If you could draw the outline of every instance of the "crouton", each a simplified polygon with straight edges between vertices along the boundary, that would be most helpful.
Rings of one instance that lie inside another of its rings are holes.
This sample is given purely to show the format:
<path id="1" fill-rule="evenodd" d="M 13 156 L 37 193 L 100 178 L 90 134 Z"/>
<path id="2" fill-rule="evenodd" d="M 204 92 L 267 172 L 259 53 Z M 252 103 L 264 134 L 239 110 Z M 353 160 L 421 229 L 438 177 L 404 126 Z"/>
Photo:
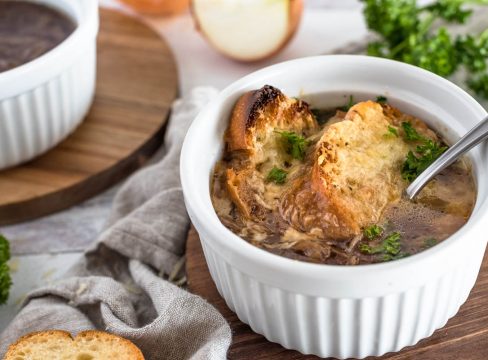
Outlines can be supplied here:
<path id="1" fill-rule="evenodd" d="M 303 159 L 298 159 L 285 151 L 282 136 L 283 132 L 291 132 L 303 137 L 307 137 L 318 130 L 318 125 L 306 102 L 285 96 L 281 91 L 271 86 L 267 85 L 258 90 L 247 92 L 239 98 L 233 110 L 228 128 L 225 135 L 226 151 L 231 160 L 231 167 L 227 171 L 227 186 L 229 194 L 243 216 L 247 218 L 256 217 L 261 219 L 270 211 L 277 206 L 279 195 L 280 185 L 267 180 L 268 173 L 275 167 L 287 172 L 289 179 L 297 172 Z"/>

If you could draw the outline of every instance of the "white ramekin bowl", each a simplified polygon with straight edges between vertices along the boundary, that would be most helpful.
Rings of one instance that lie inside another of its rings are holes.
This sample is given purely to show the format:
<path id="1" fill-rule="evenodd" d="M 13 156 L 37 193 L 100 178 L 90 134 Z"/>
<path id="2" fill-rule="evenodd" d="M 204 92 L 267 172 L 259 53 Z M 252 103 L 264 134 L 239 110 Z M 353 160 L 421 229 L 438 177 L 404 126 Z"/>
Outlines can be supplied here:
<path id="1" fill-rule="evenodd" d="M 32 61 L 7 71 L 0 73 L 0 170 L 29 160 L 55 146 L 75 129 L 83 119 L 91 104 L 95 92 L 96 62 L 96 37 L 98 30 L 98 0 L 30 0 L 34 2 L 47 5 L 62 11 L 73 19 L 77 26 L 74 32 L 63 42 L 55 48 Z"/>
<path id="2" fill-rule="evenodd" d="M 487 241 L 488 205 L 488 154 L 486 145 L 477 146 L 469 155 L 478 189 L 476 206 L 467 224 L 450 238 L 422 253 L 397 261 L 372 265 L 336 266 L 305 263 L 272 254 L 247 243 L 221 224 L 212 206 L 209 189 L 212 170 L 222 151 L 223 133 L 227 125 L 230 112 L 238 97 L 245 92 L 269 84 L 277 87 L 290 97 L 322 93 L 319 97 L 310 96 L 317 105 L 336 105 L 346 100 L 340 95 L 353 94 L 359 100 L 368 96 L 386 95 L 390 103 L 425 120 L 452 142 L 486 115 L 486 111 L 469 95 L 445 79 L 418 68 L 389 60 L 360 56 L 339 55 L 304 58 L 275 65 L 249 75 L 227 87 L 194 121 L 185 139 L 181 157 L 181 177 L 186 205 L 191 219 L 199 234 L 212 278 L 228 306 L 257 333 L 288 348 L 324 357 L 359 358 L 399 350 L 429 336 L 454 316 L 474 285 L 481 263 Z"/>

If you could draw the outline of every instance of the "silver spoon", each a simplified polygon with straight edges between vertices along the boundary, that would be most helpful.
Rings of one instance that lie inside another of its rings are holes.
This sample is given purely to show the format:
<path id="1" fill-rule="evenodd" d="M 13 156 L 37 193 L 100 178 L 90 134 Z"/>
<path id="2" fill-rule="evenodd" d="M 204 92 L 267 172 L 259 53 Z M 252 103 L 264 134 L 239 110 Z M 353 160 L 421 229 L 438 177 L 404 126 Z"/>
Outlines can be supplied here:
<path id="1" fill-rule="evenodd" d="M 476 125 L 467 133 L 445 152 L 416 178 L 407 188 L 406 191 L 408 198 L 412 200 L 422 189 L 428 182 L 440 172 L 456 160 L 462 155 L 487 138 L 488 138 L 488 116 Z"/>

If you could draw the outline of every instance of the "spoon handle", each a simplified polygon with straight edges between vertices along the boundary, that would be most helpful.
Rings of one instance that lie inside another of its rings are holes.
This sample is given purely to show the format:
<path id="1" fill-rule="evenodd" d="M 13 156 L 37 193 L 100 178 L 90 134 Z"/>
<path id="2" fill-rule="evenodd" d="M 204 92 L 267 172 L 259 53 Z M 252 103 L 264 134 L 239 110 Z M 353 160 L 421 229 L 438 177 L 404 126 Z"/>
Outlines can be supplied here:
<path id="1" fill-rule="evenodd" d="M 407 187 L 406 192 L 409 199 L 413 199 L 431 179 L 444 169 L 451 164 L 463 154 L 477 145 L 488 137 L 488 116 L 487 116 L 445 152 L 425 170 Z"/>

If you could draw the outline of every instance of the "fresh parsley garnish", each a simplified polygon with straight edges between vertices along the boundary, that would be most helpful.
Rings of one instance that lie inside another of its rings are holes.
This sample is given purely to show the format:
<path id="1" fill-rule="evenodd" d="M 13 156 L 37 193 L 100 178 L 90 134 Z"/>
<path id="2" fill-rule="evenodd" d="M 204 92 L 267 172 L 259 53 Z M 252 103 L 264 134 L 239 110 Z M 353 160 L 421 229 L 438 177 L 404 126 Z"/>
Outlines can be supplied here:
<path id="1" fill-rule="evenodd" d="M 280 132 L 278 131 L 282 138 L 284 142 L 285 147 L 285 151 L 294 158 L 299 160 L 303 160 L 305 156 L 307 148 L 309 144 L 307 140 L 302 136 L 299 135 L 294 132 L 284 131 Z"/>
<path id="2" fill-rule="evenodd" d="M 382 258 L 383 261 L 386 262 L 394 260 L 396 260 L 410 256 L 410 253 L 400 251 L 400 252 L 394 255 L 390 254 L 384 254 Z"/>
<path id="3" fill-rule="evenodd" d="M 402 167 L 402 178 L 408 181 L 412 181 L 439 157 L 448 148 L 432 140 L 422 136 L 417 132 L 409 122 L 403 122 L 402 126 L 404 133 L 405 140 L 410 141 L 417 141 L 422 143 L 416 147 L 415 152 L 411 151 L 408 152 L 406 159 Z"/>
<path id="4" fill-rule="evenodd" d="M 383 228 L 375 224 L 372 225 L 367 227 L 363 230 L 364 237 L 365 236 L 368 240 L 372 240 L 377 237 L 383 233 Z"/>
<path id="5" fill-rule="evenodd" d="M 354 100 L 353 95 L 349 95 L 349 99 L 347 104 L 341 107 L 340 106 L 340 110 L 347 112 L 354 104 Z"/>
<path id="6" fill-rule="evenodd" d="M 385 96 L 381 95 L 379 95 L 378 97 L 377 95 L 376 102 L 383 104 L 386 104 L 388 100 Z"/>
<path id="7" fill-rule="evenodd" d="M 383 252 L 386 254 L 393 256 L 398 255 L 398 254 L 401 250 L 401 243 L 400 245 L 401 236 L 399 232 L 393 232 L 384 239 L 382 243 Z"/>
<path id="8" fill-rule="evenodd" d="M 425 139 L 419 134 L 418 133 L 409 122 L 402 122 L 402 127 L 404 131 L 404 136 L 406 140 L 411 141 L 420 141 Z"/>
<path id="9" fill-rule="evenodd" d="M 429 167 L 443 152 L 447 150 L 447 146 L 443 146 L 434 141 L 419 134 L 409 122 L 403 122 L 402 124 L 405 140 L 410 141 L 418 141 L 422 143 L 416 147 L 415 151 L 409 151 L 402 167 L 402 179 L 409 181 L 413 181 L 423 171 Z"/>
<path id="10" fill-rule="evenodd" d="M 384 134 L 385 137 L 399 137 L 398 132 L 396 128 L 389 125 L 387 129 L 387 133 Z"/>
<path id="11" fill-rule="evenodd" d="M 10 274 L 10 269 L 7 263 L 10 258 L 10 246 L 8 240 L 4 236 L 0 235 L 0 304 L 4 304 L 7 302 L 12 282 Z"/>
<path id="12" fill-rule="evenodd" d="M 364 254 L 371 255 L 382 254 L 382 261 L 389 261 L 399 259 L 404 257 L 409 256 L 409 254 L 401 251 L 401 234 L 398 232 L 393 232 L 384 238 L 381 243 L 377 246 L 372 246 L 369 244 L 363 242 L 359 244 L 359 251 Z"/>
<path id="13" fill-rule="evenodd" d="M 10 258 L 10 246 L 8 241 L 5 237 L 0 234 L 0 263 L 6 263 Z"/>
<path id="14" fill-rule="evenodd" d="M 368 55 L 383 57 L 401 61 L 415 65 L 436 73 L 441 76 L 448 77 L 461 69 L 466 70 L 468 86 L 479 95 L 488 99 L 488 28 L 478 34 L 466 34 L 466 31 L 457 31 L 461 34 L 450 33 L 445 25 L 439 25 L 438 19 L 442 19 L 446 23 L 464 24 L 474 11 L 465 6 L 469 4 L 488 5 L 488 0 L 441 0 L 433 1 L 428 5 L 423 5 L 415 0 L 361 0 L 365 3 L 364 14 L 367 26 L 379 36 L 379 40 L 373 41 L 368 44 Z"/>
<path id="15" fill-rule="evenodd" d="M 280 185 L 285 183 L 286 182 L 287 172 L 277 167 L 273 167 L 268 174 L 266 180 L 269 182 L 273 182 Z"/>
<path id="16" fill-rule="evenodd" d="M 411 182 L 440 156 L 447 148 L 446 146 L 442 146 L 435 142 L 431 140 L 427 140 L 421 145 L 417 146 L 415 153 L 411 151 L 408 152 L 407 156 L 402 168 L 402 177 L 403 179 Z"/>
<path id="17" fill-rule="evenodd" d="M 359 250 L 361 253 L 368 254 L 372 254 L 376 253 L 371 245 L 364 243 L 360 243 L 359 246 Z M 375 248 L 376 251 L 379 248 Z"/>

